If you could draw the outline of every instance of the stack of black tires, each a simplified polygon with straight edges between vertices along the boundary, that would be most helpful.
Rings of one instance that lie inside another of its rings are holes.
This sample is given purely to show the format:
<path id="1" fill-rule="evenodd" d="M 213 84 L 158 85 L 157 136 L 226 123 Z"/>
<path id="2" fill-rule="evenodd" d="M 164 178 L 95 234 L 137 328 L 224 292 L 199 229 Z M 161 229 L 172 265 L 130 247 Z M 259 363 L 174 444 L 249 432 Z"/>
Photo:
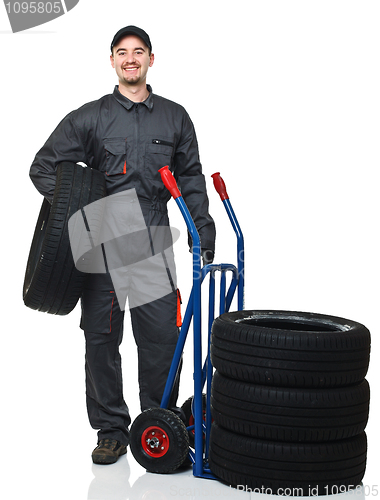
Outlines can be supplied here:
<path id="1" fill-rule="evenodd" d="M 370 349 L 370 332 L 361 324 L 341 318 L 317 314 L 282 311 L 245 311 L 223 314 L 215 320 L 212 328 L 211 361 L 216 370 L 213 379 L 211 396 L 212 426 L 209 462 L 211 471 L 223 481 L 242 490 L 289 496 L 311 496 L 342 493 L 359 485 L 365 473 L 367 450 L 366 428 L 369 412 L 369 385 L 365 377 L 368 369 Z"/>

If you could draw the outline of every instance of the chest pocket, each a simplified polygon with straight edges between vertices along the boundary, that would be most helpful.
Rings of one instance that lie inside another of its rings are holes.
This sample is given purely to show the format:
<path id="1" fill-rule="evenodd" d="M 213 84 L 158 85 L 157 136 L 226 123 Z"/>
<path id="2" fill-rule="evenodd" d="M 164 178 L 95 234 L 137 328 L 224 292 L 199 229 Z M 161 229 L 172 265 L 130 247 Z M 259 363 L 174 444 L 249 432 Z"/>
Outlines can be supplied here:
<path id="1" fill-rule="evenodd" d="M 126 173 L 126 155 L 127 143 L 125 138 L 119 137 L 114 138 L 107 138 L 103 139 L 103 143 L 105 151 L 106 160 L 105 161 L 105 172 L 108 176 Z"/>
<path id="2" fill-rule="evenodd" d="M 145 156 L 145 175 L 149 178 L 154 179 L 159 177 L 158 170 L 166 165 L 171 166 L 172 159 L 174 151 L 174 143 L 164 140 L 158 139 L 154 139 L 146 145 Z"/>

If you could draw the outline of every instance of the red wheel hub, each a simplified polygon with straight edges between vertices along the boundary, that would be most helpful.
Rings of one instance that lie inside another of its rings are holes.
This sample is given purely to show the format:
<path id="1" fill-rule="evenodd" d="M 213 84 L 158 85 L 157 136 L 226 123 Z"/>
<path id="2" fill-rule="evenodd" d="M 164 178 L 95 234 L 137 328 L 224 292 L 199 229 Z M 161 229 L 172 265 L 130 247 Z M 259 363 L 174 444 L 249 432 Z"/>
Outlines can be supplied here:
<path id="1" fill-rule="evenodd" d="M 189 422 L 188 425 L 190 426 L 194 426 L 195 424 L 195 420 L 193 415 L 191 414 L 189 418 Z M 195 434 L 195 429 L 193 429 L 190 431 L 194 436 Z"/>
<path id="2" fill-rule="evenodd" d="M 141 441 L 142 447 L 145 452 L 150 456 L 157 458 L 164 456 L 167 452 L 169 448 L 169 439 L 166 432 L 162 428 L 155 426 L 150 426 L 142 432 Z"/>
<path id="3" fill-rule="evenodd" d="M 193 414 L 191 414 L 189 418 L 189 421 L 188 426 L 192 426 L 195 425 L 195 420 Z M 203 421 L 205 424 L 206 420 L 206 411 L 204 408 L 202 412 L 203 417 Z M 195 434 L 195 429 L 193 429 L 190 431 L 194 436 Z M 205 437 L 203 434 L 203 439 L 205 439 Z M 212 421 L 213 423 L 213 418 Z"/>

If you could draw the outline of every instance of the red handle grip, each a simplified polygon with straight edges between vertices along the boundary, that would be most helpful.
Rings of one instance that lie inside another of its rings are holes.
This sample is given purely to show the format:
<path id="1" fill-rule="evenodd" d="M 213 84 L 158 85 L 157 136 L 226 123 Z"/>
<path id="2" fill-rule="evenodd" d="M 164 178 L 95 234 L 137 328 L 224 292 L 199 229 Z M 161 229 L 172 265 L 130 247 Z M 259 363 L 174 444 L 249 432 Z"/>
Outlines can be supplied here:
<path id="1" fill-rule="evenodd" d="M 220 197 L 222 201 L 223 201 L 230 198 L 229 197 L 227 193 L 225 184 L 219 172 L 217 172 L 212 175 L 214 186 Z"/>
<path id="2" fill-rule="evenodd" d="M 170 170 L 168 166 L 165 166 L 158 170 L 161 176 L 163 182 L 165 186 L 169 191 L 173 197 L 175 199 L 181 196 L 181 194 L 179 190 L 176 182 L 173 175 Z"/>

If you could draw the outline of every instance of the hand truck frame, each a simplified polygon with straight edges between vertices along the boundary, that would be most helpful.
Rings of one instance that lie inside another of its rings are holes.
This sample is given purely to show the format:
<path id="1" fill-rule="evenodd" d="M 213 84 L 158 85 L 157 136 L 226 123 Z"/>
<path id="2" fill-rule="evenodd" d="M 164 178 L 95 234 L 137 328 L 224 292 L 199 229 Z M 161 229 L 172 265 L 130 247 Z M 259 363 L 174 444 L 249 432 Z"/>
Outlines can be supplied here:
<path id="1" fill-rule="evenodd" d="M 215 316 L 215 273 L 220 271 L 219 314 L 228 312 L 237 289 L 237 298 L 238 310 L 244 310 L 244 242 L 243 235 L 227 194 L 225 183 L 218 172 L 212 175 L 214 186 L 223 203 L 237 238 L 237 266 L 230 264 L 208 264 L 201 268 L 201 242 L 196 227 L 169 167 L 165 166 L 159 170 L 163 182 L 178 205 L 192 239 L 193 284 L 167 380 L 160 407 L 163 411 L 167 411 L 170 398 L 181 360 L 191 321 L 193 319 L 194 364 L 194 392 L 192 408 L 192 414 L 194 418 L 194 425 L 189 425 L 186 429 L 186 433 L 194 431 L 194 451 L 188 448 L 188 458 L 193 465 L 193 475 L 197 477 L 216 479 L 209 468 L 208 459 L 212 418 L 211 413 L 211 385 L 213 373 L 213 369 L 210 358 L 211 329 Z M 166 453 L 169 445 L 167 433 L 158 426 L 159 430 L 152 439 L 152 430 L 155 426 L 149 426 L 150 432 L 149 436 L 140 425 L 141 442 L 145 452 L 136 453 L 132 447 L 132 452 L 138 462 L 149 470 L 144 456 L 148 453 L 150 461 L 155 456 L 154 462 L 160 460 Z M 210 275 L 209 288 L 207 354 L 203 364 L 202 361 L 201 285 L 208 273 Z M 228 271 L 232 272 L 232 278 L 228 290 L 226 275 Z M 131 436 L 139 426 L 135 424 L 139 418 L 138 416 L 131 429 Z M 206 385 L 206 402 L 204 406 L 203 390 Z M 144 441 L 146 438 L 154 453 L 146 445 Z M 140 434 L 135 441 L 140 443 Z M 155 466 L 151 472 L 158 472 Z M 164 450 L 158 453 L 155 448 Z"/>

